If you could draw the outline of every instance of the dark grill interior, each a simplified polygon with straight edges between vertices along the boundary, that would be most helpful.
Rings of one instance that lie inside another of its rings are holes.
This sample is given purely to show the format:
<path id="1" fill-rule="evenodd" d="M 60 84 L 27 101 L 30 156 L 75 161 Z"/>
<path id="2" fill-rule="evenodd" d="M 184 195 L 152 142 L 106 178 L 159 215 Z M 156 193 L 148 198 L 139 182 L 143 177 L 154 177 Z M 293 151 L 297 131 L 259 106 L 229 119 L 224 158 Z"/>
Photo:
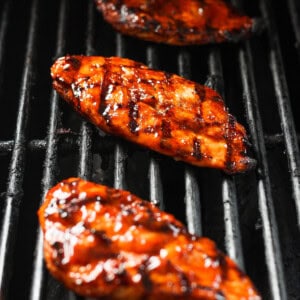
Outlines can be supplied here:
<path id="1" fill-rule="evenodd" d="M 244 10 L 248 15 L 262 17 L 266 22 L 266 29 L 260 34 L 243 43 L 212 46 L 176 47 L 152 44 L 116 34 L 96 10 L 93 1 L 76 0 L 46 1 L 2 0 L 0 4 L 0 129 L 0 218 L 1 222 L 0 275 L 0 299 L 78 299 L 75 295 L 65 289 L 48 274 L 43 265 L 42 246 L 36 212 L 47 189 L 62 179 L 77 176 L 119 188 L 125 188 L 143 198 L 152 200 L 186 224 L 191 232 L 211 238 L 248 273 L 265 299 L 300 299 L 300 245 L 299 232 L 300 218 L 299 119 L 295 107 L 300 96 L 299 74 L 300 70 L 300 6 L 298 0 L 259 0 L 250 1 L 234 0 L 234 4 Z M 52 91 L 49 70 L 54 59 L 65 54 L 96 54 L 106 56 L 122 56 L 146 63 L 152 67 L 179 74 L 201 83 L 209 83 L 223 95 L 230 112 L 247 128 L 251 144 L 252 156 L 258 160 L 258 168 L 245 174 L 227 176 L 216 170 L 192 167 L 104 134 L 83 120 Z"/>

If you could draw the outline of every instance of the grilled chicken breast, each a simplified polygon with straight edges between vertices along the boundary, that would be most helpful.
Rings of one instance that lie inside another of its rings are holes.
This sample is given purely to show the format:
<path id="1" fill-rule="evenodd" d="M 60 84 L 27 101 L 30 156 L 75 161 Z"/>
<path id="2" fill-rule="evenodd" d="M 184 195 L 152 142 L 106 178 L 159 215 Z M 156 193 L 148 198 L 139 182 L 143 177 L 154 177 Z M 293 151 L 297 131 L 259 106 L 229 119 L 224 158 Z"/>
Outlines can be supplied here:
<path id="1" fill-rule="evenodd" d="M 96 0 L 97 8 L 101 11 L 104 18 L 109 23 L 117 30 L 125 34 L 137 37 L 146 40 L 161 43 L 165 43 L 173 45 L 189 45 L 196 44 L 217 43 L 227 41 L 236 41 L 243 37 L 247 37 L 256 27 L 253 19 L 239 13 L 227 3 L 222 0 L 117 0 Z"/>
<path id="2" fill-rule="evenodd" d="M 242 172 L 252 167 L 255 161 L 247 157 L 245 144 L 246 138 L 245 129 L 227 111 L 219 94 L 211 89 L 180 77 L 176 75 L 150 69 L 144 65 L 128 59 L 113 57 L 108 58 L 102 57 L 66 56 L 57 60 L 51 68 L 51 73 L 53 80 L 53 86 L 64 99 L 68 102 L 81 114 L 105 132 L 116 135 L 143 146 L 186 162 L 198 166 L 219 168 L 228 173 Z"/>
<path id="3" fill-rule="evenodd" d="M 254 300 L 261 299 L 250 279 L 240 270 L 232 260 L 219 251 L 211 240 L 189 234 L 184 226 L 171 215 L 161 211 L 148 201 L 142 200 L 126 191 L 111 188 L 82 180 L 78 178 L 70 178 L 58 184 L 51 189 L 46 196 L 45 201 L 38 211 L 39 221 L 44 234 L 44 254 L 47 267 L 53 276 L 80 295 L 105 299 L 144 300 L 171 299 L 207 299 Z"/>

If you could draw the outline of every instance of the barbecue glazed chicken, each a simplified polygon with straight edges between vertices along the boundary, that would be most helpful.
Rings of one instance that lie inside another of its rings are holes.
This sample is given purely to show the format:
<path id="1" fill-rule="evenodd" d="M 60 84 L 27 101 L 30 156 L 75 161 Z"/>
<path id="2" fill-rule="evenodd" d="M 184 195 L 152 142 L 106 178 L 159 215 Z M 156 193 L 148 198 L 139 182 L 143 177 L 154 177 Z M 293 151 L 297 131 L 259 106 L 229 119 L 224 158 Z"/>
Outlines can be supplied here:
<path id="1" fill-rule="evenodd" d="M 39 219 L 44 235 L 44 255 L 47 267 L 53 276 L 64 283 L 69 288 L 83 296 L 104 299 L 144 300 L 199 299 L 228 299 L 232 300 L 245 299 L 257 300 L 261 299 L 250 279 L 241 271 L 231 259 L 219 251 L 211 240 L 189 234 L 184 226 L 171 215 L 161 211 L 148 201 L 142 200 L 126 191 L 111 188 L 82 180 L 78 178 L 70 178 L 54 186 L 48 193 L 45 200 L 38 213 Z"/>
<path id="2" fill-rule="evenodd" d="M 53 86 L 63 98 L 73 106 L 75 110 L 105 132 L 116 135 L 161 153 L 197 166 L 212 167 L 221 169 L 229 173 L 242 172 L 254 166 L 254 160 L 246 156 L 246 149 L 245 145 L 246 137 L 245 129 L 228 113 L 219 94 L 211 89 L 175 75 L 150 69 L 146 66 L 128 59 L 113 57 L 108 58 L 102 57 L 66 56 L 57 60 L 51 68 L 51 73 L 53 80 Z"/>
<path id="3" fill-rule="evenodd" d="M 239 13 L 231 6 L 222 0 L 121 0 L 96 0 L 97 8 L 101 11 L 104 18 L 110 24 L 117 30 L 124 34 L 150 41 L 175 45 L 190 45 L 197 44 L 218 43 L 226 41 L 236 41 L 251 34 L 256 28 L 257 23 L 252 19 Z"/>

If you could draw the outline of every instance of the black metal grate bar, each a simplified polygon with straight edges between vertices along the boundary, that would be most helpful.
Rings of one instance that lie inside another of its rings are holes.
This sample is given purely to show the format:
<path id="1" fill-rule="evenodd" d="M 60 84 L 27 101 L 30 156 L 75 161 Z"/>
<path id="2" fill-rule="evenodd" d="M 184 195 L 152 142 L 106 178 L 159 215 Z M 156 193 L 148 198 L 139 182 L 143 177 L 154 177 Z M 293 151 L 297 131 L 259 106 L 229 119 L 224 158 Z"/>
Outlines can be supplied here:
<path id="1" fill-rule="evenodd" d="M 7 286 L 10 279 L 10 271 L 13 263 L 12 256 L 16 233 L 21 199 L 23 193 L 22 186 L 24 174 L 26 149 L 25 145 L 26 137 L 26 132 L 28 121 L 28 115 L 30 100 L 30 93 L 32 84 L 33 60 L 35 53 L 35 47 L 38 16 L 38 1 L 34 1 L 31 10 L 31 16 L 28 35 L 22 80 L 20 91 L 18 112 L 16 125 L 14 145 L 9 170 L 7 189 L 4 208 L 4 217 L 2 221 L 1 241 L 0 252 L 0 289 L 5 295 Z"/>
<path id="2" fill-rule="evenodd" d="M 241 236 L 240 231 L 238 210 L 237 205 L 238 201 L 235 183 L 233 179 L 229 177 L 225 178 L 225 175 L 222 183 L 222 193 L 224 214 L 225 236 L 225 246 L 229 256 L 237 262 L 241 269 L 244 269 L 244 259 L 242 247 Z"/>
<path id="3" fill-rule="evenodd" d="M 92 129 L 89 124 L 85 121 L 84 120 L 81 127 L 80 136 L 81 134 L 80 151 L 80 162 L 79 166 L 78 175 L 80 178 L 88 180 L 91 176 L 92 152 L 91 154 L 92 140 L 91 136 L 92 134 Z"/>
<path id="4" fill-rule="evenodd" d="M 190 233 L 200 235 L 202 234 L 201 207 L 199 186 L 197 181 L 196 176 L 192 168 L 186 165 L 184 174 L 185 182 L 185 201 L 187 221 L 187 226 Z M 179 53 L 178 58 L 178 69 L 180 75 L 186 78 L 191 78 L 190 55 L 184 50 Z"/>
<path id="5" fill-rule="evenodd" d="M 8 22 L 10 11 L 11 3 L 10 1 L 6 1 L 4 5 L 4 7 L 1 14 L 0 33 L 0 70 L 2 67 L 4 54 L 5 40 L 6 34 L 7 32 Z M 0 83 L 1 81 L 1 76 L 0 78 Z"/>
<path id="6" fill-rule="evenodd" d="M 269 281 L 272 297 L 272 299 L 287 299 L 284 277 L 280 248 L 279 244 L 278 235 L 277 225 L 274 213 L 274 208 L 272 205 L 271 200 L 272 198 L 270 194 L 269 186 L 267 186 L 263 180 L 258 180 L 258 197 L 263 229 L 265 250 L 266 264 L 267 264 Z"/>
<path id="7" fill-rule="evenodd" d="M 92 154 L 91 150 L 92 146 L 92 129 L 91 124 L 83 120 L 81 127 L 81 132 L 80 153 L 79 155 L 80 159 L 78 175 L 83 179 L 87 180 L 91 178 L 92 158 Z M 91 1 L 89 1 L 87 10 L 88 12 L 87 30 L 86 53 L 88 55 L 93 55 L 93 48 L 94 26 L 94 3 Z"/>
<path id="8" fill-rule="evenodd" d="M 59 134 L 60 147 L 63 151 L 72 152 L 78 145 L 80 143 L 77 136 L 70 136 L 67 134 L 61 134 L 57 133 Z M 47 144 L 46 140 L 40 139 L 33 139 L 28 141 L 26 148 L 31 152 L 36 152 L 45 151 Z M 107 136 L 104 144 L 102 141 L 98 140 L 93 141 L 93 150 L 103 152 L 108 152 L 111 148 L 112 143 L 114 143 L 114 137 Z M 284 143 L 283 136 L 282 134 L 274 134 L 270 135 L 264 135 L 265 147 L 275 147 Z M 14 142 L 12 139 L 7 141 L 0 141 L 0 153 L 8 154 L 13 151 Z M 300 142 L 299 136 L 297 141 Z"/>
<path id="9" fill-rule="evenodd" d="M 93 2 L 91 0 L 88 4 L 88 6 L 87 10 L 88 14 L 86 38 L 86 55 L 93 55 L 95 54 L 94 45 L 95 25 L 95 15 L 94 17 L 95 6 Z"/>
<path id="10" fill-rule="evenodd" d="M 273 19 L 273 12 L 269 0 L 261 1 L 261 7 L 262 13 L 267 23 L 268 34 L 270 47 L 269 60 L 270 58 L 270 68 L 272 72 L 273 79 L 278 108 L 281 121 L 281 125 L 284 136 L 290 173 L 293 192 L 298 221 L 298 225 L 300 228 L 300 170 L 300 154 L 292 111 L 290 101 L 289 93 L 284 69 L 277 28 L 274 20 Z"/>
<path id="11" fill-rule="evenodd" d="M 125 176 L 125 165 L 126 155 L 124 147 L 119 143 L 118 143 L 115 148 L 115 156 L 114 183 L 114 187 L 118 189 L 126 189 Z M 116 50 L 116 55 L 120 57 L 125 57 L 125 43 L 124 38 L 121 34 L 117 33 L 116 36 L 117 49 Z"/>
<path id="12" fill-rule="evenodd" d="M 77 136 L 71 136 L 67 134 L 68 133 L 64 134 L 56 133 L 60 136 L 58 138 L 60 142 L 60 147 L 63 151 L 67 151 L 72 152 L 74 149 L 74 147 L 78 147 L 79 142 Z M 26 146 L 27 149 L 32 152 L 36 152 L 45 151 L 47 144 L 46 140 L 42 139 L 33 139 L 29 140 Z M 93 150 L 103 152 L 108 152 L 111 148 L 112 143 L 114 143 L 114 137 L 107 136 L 104 144 L 102 141 L 98 140 L 93 141 Z M 282 134 L 274 134 L 270 135 L 264 135 L 264 139 L 266 147 L 275 147 L 284 143 L 283 136 Z M 9 139 L 8 141 L 0 141 L 0 153 L 8 154 L 13 151 L 14 141 Z M 300 139 L 298 136 L 298 143 L 300 143 Z"/>
<path id="13" fill-rule="evenodd" d="M 188 229 L 191 234 L 195 234 L 201 237 L 202 233 L 202 227 L 201 206 L 199 186 L 194 172 L 191 167 L 186 167 L 185 170 L 185 199 L 184 197 L 186 207 L 187 225 Z"/>
<path id="14" fill-rule="evenodd" d="M 243 269 L 244 267 L 244 260 L 243 256 L 241 238 L 239 222 L 237 204 L 237 197 L 234 179 L 230 177 L 224 175 L 222 179 L 222 195 L 224 214 L 225 236 L 225 244 L 226 250 L 229 256 L 237 262 L 239 266 Z M 219 49 L 214 49 L 210 52 L 209 59 L 209 72 L 212 79 L 213 88 L 217 90 L 221 94 L 223 98 L 225 97 L 224 88 L 223 70 L 220 53 Z"/>
<path id="15" fill-rule="evenodd" d="M 43 200 L 48 190 L 54 183 L 56 175 L 57 163 L 58 141 L 57 130 L 60 124 L 59 103 L 59 95 L 53 90 L 50 97 L 50 116 L 46 146 L 46 152 L 44 164 L 44 172 L 42 182 L 42 198 Z M 45 278 L 43 254 L 43 236 L 41 230 L 38 230 L 35 252 L 35 257 L 33 267 L 33 274 L 30 295 L 30 300 L 38 300 L 43 299 L 43 291 L 45 287 Z M 62 0 L 60 3 L 58 24 L 56 52 L 54 56 L 59 57 L 64 54 L 65 45 L 67 6 L 67 0 Z"/>
<path id="16" fill-rule="evenodd" d="M 148 173 L 149 178 L 150 192 L 149 197 L 151 201 L 157 205 L 162 209 L 164 209 L 163 195 L 161 178 L 160 169 L 158 162 L 152 157 L 150 158 L 149 169 L 149 175 Z M 151 68 L 158 68 L 157 56 L 157 52 L 153 46 L 149 46 L 147 49 L 147 65 Z"/>
<path id="17" fill-rule="evenodd" d="M 299 6 L 297 7 L 295 0 L 287 0 L 287 3 L 289 11 L 291 18 L 293 28 L 296 40 L 296 45 L 295 45 L 298 51 L 299 57 L 300 55 L 300 20 L 298 12 Z"/>
<path id="18" fill-rule="evenodd" d="M 263 229 L 265 253 L 269 281 L 272 299 L 286 299 L 286 292 L 281 253 L 279 242 L 278 232 L 274 209 L 274 203 L 272 197 L 268 165 L 261 118 L 258 106 L 257 96 L 254 75 L 252 57 L 250 43 L 247 41 L 244 48 L 240 46 L 239 53 L 239 63 L 240 71 L 244 93 L 244 101 L 247 115 L 248 123 L 252 139 L 253 146 L 258 162 L 259 173 L 257 186 L 258 190 L 258 198 Z"/>

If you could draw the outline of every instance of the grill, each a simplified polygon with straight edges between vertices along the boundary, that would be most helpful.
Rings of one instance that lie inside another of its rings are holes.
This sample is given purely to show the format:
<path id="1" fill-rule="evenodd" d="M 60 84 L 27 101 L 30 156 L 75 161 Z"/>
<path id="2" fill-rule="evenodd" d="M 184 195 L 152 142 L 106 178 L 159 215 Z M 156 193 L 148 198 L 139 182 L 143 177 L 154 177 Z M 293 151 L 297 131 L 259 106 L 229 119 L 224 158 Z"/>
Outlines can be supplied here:
<path id="1" fill-rule="evenodd" d="M 0 97 L 2 107 L 0 111 L 0 218 L 1 222 L 0 259 L 0 299 L 80 299 L 76 295 L 67 290 L 47 273 L 43 264 L 42 237 L 38 224 L 36 212 L 47 189 L 62 179 L 76 176 L 115 187 L 127 189 L 145 199 L 150 199 L 163 209 L 173 214 L 188 226 L 190 232 L 209 237 L 244 269 L 251 278 L 265 299 L 300 299 L 300 243 L 299 234 L 300 216 L 299 121 L 296 116 L 295 106 L 300 96 L 298 78 L 300 71 L 300 5 L 297 0 L 257 0 L 251 1 L 233 0 L 234 4 L 249 15 L 262 17 L 267 25 L 262 33 L 243 43 L 188 47 L 171 47 L 144 42 L 118 34 L 105 22 L 95 8 L 93 1 L 3 0 L 0 4 Z M 49 69 L 54 59 L 65 54 L 96 54 L 106 56 L 122 56 L 146 63 L 151 67 L 179 74 L 198 82 L 209 84 L 222 94 L 230 111 L 248 130 L 252 153 L 258 162 L 257 170 L 229 177 L 216 170 L 192 167 L 102 133 L 84 121 L 52 91 Z"/>

